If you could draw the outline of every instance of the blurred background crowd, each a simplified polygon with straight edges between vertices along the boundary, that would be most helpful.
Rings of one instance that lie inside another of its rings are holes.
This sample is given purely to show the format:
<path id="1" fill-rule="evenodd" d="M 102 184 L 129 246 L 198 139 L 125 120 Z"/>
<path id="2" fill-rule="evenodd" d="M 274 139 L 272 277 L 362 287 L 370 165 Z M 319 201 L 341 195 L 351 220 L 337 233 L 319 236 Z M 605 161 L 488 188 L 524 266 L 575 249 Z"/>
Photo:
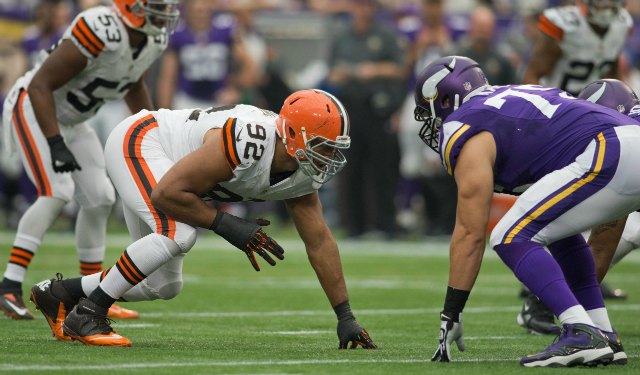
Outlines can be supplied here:
<path id="1" fill-rule="evenodd" d="M 546 8 L 575 2 L 554 0 L 182 0 L 181 22 L 164 55 L 152 68 L 146 77 L 158 107 L 175 109 L 227 105 L 237 103 L 251 104 L 278 112 L 285 97 L 294 90 L 316 87 L 332 92 L 342 100 L 350 114 L 352 143 L 345 170 L 321 189 L 322 200 L 329 225 L 347 238 L 385 239 L 408 238 L 450 234 L 454 224 L 456 199 L 454 181 L 440 165 L 439 156 L 425 146 L 417 136 L 420 124 L 414 120 L 412 91 L 415 75 L 432 60 L 444 55 L 465 55 L 478 61 L 493 85 L 520 83 L 536 38 L 541 37 L 536 27 L 538 15 Z M 78 12 L 97 5 L 110 5 L 109 0 L 0 0 L 0 104 L 14 81 L 36 62 L 41 51 L 55 43 Z M 22 213 L 37 196 L 18 160 L 3 155 L 0 161 L 0 229 L 14 229 Z M 640 90 L 640 28 L 636 27 L 628 39 L 619 66 L 623 79 L 636 90 Z M 111 129 L 129 114 L 124 103 L 107 103 L 91 122 L 104 142 Z M 226 209 L 242 216 L 277 216 L 286 224 L 286 213 L 280 203 L 267 204 L 244 203 L 227 205 Z M 640 1 L 627 1 L 627 7 L 637 26 L 640 21 Z M 71 203 L 64 212 L 72 224 L 75 208 Z"/>

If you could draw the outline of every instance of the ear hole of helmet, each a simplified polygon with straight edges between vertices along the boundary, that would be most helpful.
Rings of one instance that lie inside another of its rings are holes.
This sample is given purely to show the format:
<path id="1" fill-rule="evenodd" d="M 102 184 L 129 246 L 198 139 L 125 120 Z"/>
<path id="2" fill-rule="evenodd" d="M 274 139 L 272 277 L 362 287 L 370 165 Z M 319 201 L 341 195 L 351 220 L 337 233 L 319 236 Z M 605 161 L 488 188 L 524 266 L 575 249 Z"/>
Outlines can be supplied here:
<path id="1" fill-rule="evenodd" d="M 441 105 L 443 109 L 444 109 L 448 108 L 451 104 L 451 101 L 449 95 L 445 95 L 442 99 L 441 101 Z"/>
<path id="2" fill-rule="evenodd" d="M 291 139 L 295 139 L 296 134 L 294 129 L 292 127 L 288 127 L 289 137 Z"/>

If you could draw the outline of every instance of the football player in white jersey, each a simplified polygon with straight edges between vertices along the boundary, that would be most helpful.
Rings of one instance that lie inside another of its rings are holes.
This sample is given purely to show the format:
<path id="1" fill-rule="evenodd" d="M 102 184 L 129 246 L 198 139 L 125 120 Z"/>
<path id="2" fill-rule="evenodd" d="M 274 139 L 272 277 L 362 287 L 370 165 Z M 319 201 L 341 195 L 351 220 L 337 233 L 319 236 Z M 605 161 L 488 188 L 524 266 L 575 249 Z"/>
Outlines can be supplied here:
<path id="1" fill-rule="evenodd" d="M 535 45 L 523 77 L 523 83 L 557 87 L 576 96 L 589 82 L 605 77 L 619 78 L 618 61 L 628 35 L 633 25 L 632 17 L 624 7 L 624 0 L 578 0 L 575 6 L 564 6 L 546 9 L 540 16 L 537 26 L 543 36 L 539 38 Z M 523 288 L 520 294 L 525 298 L 522 311 L 517 315 L 517 322 L 531 333 L 542 334 L 557 334 L 559 327 L 555 326 L 553 314 L 538 299 Z M 603 284 L 603 291 L 611 298 L 621 297 L 622 290 L 610 290 Z"/>
<path id="2" fill-rule="evenodd" d="M 17 151 L 28 174 L 38 191 L 38 198 L 21 218 L 7 267 L 0 285 L 0 310 L 14 319 L 34 319 L 23 303 L 21 288 L 28 266 L 41 244 L 43 236 L 69 200 L 75 199 L 80 207 L 75 228 L 77 249 L 82 274 L 91 274 L 101 271 L 105 248 L 106 222 L 115 198 L 114 189 L 106 174 L 104 157 L 101 145 L 95 133 L 85 121 L 94 115 L 104 102 L 123 98 L 132 112 L 154 108 L 142 77 L 147 68 L 165 51 L 168 36 L 178 19 L 177 0 L 113 0 L 113 7 L 95 7 L 80 13 L 64 33 L 59 42 L 48 51 L 42 53 L 41 61 L 15 83 L 4 104 L 3 119 L 5 148 Z M 116 307 L 110 311 L 113 316 L 136 317 L 137 313 Z"/>
<path id="3" fill-rule="evenodd" d="M 135 242 L 128 246 L 113 268 L 102 273 L 73 279 L 46 280 L 32 287 L 32 299 L 46 316 L 55 337 L 62 340 L 75 339 L 88 345 L 105 346 L 131 346 L 131 341 L 113 331 L 105 314 L 115 300 L 137 301 L 173 298 L 182 290 L 182 261 L 196 241 L 197 227 L 210 229 L 246 254 L 256 271 L 260 270 L 256 253 L 274 267 L 272 256 L 284 260 L 283 249 L 262 230 L 267 220 L 246 220 L 218 210 L 204 201 L 284 200 L 306 249 L 309 260 L 328 299 L 338 318 L 337 331 L 341 348 L 362 346 L 369 349 L 377 348 L 366 331 L 359 325 L 351 311 L 337 244 L 325 222 L 317 189 L 345 166 L 346 160 L 341 151 L 350 147 L 348 116 L 342 104 L 332 95 L 320 90 L 301 90 L 286 98 L 279 115 L 249 105 L 240 105 L 206 109 L 143 111 L 125 120 L 114 129 L 107 142 L 105 152 L 108 172 L 124 204 L 128 228 Z"/>
<path id="4" fill-rule="evenodd" d="M 633 25 L 632 17 L 624 7 L 624 0 L 578 0 L 576 6 L 565 6 L 547 9 L 541 14 L 537 26 L 543 35 L 536 43 L 523 78 L 523 83 L 536 84 L 559 88 L 576 95 L 589 83 L 600 78 L 618 78 L 618 61 L 628 35 Z"/>

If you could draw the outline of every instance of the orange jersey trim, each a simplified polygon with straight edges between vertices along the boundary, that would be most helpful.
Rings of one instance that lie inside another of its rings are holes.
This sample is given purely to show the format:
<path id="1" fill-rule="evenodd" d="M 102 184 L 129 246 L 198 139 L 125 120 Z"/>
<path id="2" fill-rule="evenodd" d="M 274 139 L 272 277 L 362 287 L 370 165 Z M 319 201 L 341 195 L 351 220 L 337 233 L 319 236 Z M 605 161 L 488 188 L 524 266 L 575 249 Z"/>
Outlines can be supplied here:
<path id="1" fill-rule="evenodd" d="M 538 29 L 551 38 L 558 41 L 562 40 L 564 35 L 564 31 L 556 25 L 545 16 L 544 15 L 540 15 L 537 25 Z"/>
<path id="2" fill-rule="evenodd" d="M 72 29 L 72 36 L 89 52 L 95 57 L 96 57 L 103 51 L 105 46 L 102 41 L 88 25 L 82 16 L 76 23 Z"/>
<path id="3" fill-rule="evenodd" d="M 223 128 L 223 148 L 227 164 L 232 172 L 240 163 L 240 159 L 238 155 L 236 142 L 235 141 L 236 118 L 229 118 Z"/>

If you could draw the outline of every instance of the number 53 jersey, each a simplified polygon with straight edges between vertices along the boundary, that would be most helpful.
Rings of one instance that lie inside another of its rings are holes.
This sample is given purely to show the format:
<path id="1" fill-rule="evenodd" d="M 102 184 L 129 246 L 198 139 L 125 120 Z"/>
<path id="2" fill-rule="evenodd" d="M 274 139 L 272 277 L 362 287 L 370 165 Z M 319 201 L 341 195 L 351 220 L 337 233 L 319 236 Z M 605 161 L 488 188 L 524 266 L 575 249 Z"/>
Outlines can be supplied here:
<path id="1" fill-rule="evenodd" d="M 496 159 L 494 169 L 494 191 L 520 195 L 532 184 L 551 172 L 565 167 L 575 161 L 594 140 L 601 136 L 607 137 L 608 130 L 625 125 L 640 125 L 638 122 L 614 110 L 572 97 L 562 90 L 532 85 L 511 85 L 507 86 L 494 86 L 471 98 L 450 115 L 440 129 L 440 156 L 450 175 L 455 173 L 456 162 L 462 148 L 467 140 L 481 132 L 488 132 L 493 136 L 496 146 Z"/>
<path id="2" fill-rule="evenodd" d="M 131 47 L 126 27 L 111 7 L 95 7 L 80 13 L 64 33 L 60 41 L 48 51 L 41 53 L 40 63 L 64 40 L 70 40 L 89 61 L 83 71 L 54 92 L 57 118 L 59 124 L 69 126 L 78 124 L 93 116 L 105 102 L 123 98 L 134 83 L 138 81 L 151 64 L 160 56 L 167 46 L 167 37 L 163 35 L 155 37 L 148 36 L 142 47 L 136 51 Z M 16 86 L 26 89 L 40 66 L 39 64 L 28 72 L 17 82 Z"/>

